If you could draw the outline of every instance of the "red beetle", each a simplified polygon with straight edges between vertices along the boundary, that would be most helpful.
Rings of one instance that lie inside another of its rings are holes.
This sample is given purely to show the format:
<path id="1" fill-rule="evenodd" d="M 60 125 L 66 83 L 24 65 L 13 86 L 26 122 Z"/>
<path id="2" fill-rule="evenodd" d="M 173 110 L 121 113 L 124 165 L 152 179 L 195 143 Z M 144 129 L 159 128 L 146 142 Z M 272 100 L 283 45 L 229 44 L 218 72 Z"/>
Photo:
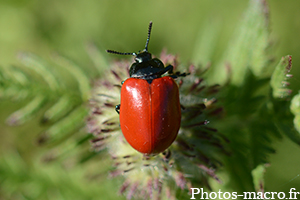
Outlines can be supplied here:
<path id="1" fill-rule="evenodd" d="M 150 22 L 149 26 L 147 42 L 144 50 L 138 53 L 123 53 L 111 50 L 107 50 L 106 52 L 123 55 L 135 55 L 135 60 L 130 69 L 130 78 L 129 78 L 123 82 L 121 90 L 121 104 L 116 106 L 116 110 L 120 115 L 120 124 L 123 135 L 131 146 L 138 151 L 145 154 L 156 154 L 162 152 L 168 148 L 173 142 L 175 140 L 179 130 L 181 121 L 181 108 L 179 98 L 179 90 L 177 85 L 173 78 L 186 75 L 185 73 L 181 74 L 173 74 L 173 66 L 169 65 L 165 68 L 163 63 L 157 58 L 153 58 L 147 49 L 150 37 L 152 22 Z M 161 76 L 167 72 L 168 72 L 169 76 Z"/>

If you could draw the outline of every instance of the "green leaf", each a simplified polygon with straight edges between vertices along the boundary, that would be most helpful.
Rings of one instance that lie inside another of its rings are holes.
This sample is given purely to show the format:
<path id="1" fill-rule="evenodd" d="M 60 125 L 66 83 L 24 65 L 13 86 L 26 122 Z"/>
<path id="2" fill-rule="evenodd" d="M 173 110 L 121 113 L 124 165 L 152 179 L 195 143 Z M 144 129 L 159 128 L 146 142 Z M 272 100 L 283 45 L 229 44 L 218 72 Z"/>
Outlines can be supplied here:
<path id="1" fill-rule="evenodd" d="M 255 191 L 251 172 L 258 166 L 267 163 L 269 155 L 275 152 L 272 145 L 274 140 L 282 137 L 281 133 L 278 129 L 276 117 L 274 120 L 274 114 L 272 106 L 269 109 L 269 78 L 256 77 L 249 69 L 242 86 L 228 85 L 220 91 L 226 115 L 224 119 L 220 120 L 218 130 L 226 134 L 230 141 L 229 145 L 233 156 L 226 159 L 226 168 L 230 175 L 230 185 L 237 191 Z"/>
<path id="2" fill-rule="evenodd" d="M 294 120 L 293 120 L 295 128 L 299 133 L 300 135 L 300 93 L 296 95 L 295 95 L 292 100 L 291 103 L 290 107 L 291 111 L 295 116 Z"/>
<path id="3" fill-rule="evenodd" d="M 298 116 L 295 116 L 294 121 L 293 119 L 294 125 L 295 127 L 299 134 L 300 132 L 300 115 L 296 115 Z"/>
<path id="4" fill-rule="evenodd" d="M 233 37 L 226 50 L 220 63 L 214 68 L 210 77 L 212 79 L 211 81 L 223 84 L 227 81 L 231 74 L 231 83 L 235 85 L 241 85 L 243 83 L 248 69 L 250 69 L 255 76 L 261 76 L 268 62 L 267 47 L 269 46 L 269 42 L 268 35 L 269 37 L 268 22 L 268 9 L 264 0 L 251 0 L 248 9 L 245 14 L 245 15 L 238 26 Z M 228 73 L 228 68 L 230 69 L 230 73 Z"/>
<path id="5" fill-rule="evenodd" d="M 264 188 L 264 175 L 266 171 L 266 166 L 264 165 L 259 165 L 254 169 L 252 171 L 253 180 L 256 191 L 262 191 Z"/>
<path id="6" fill-rule="evenodd" d="M 289 85 L 288 78 L 292 77 L 290 76 L 292 75 L 288 74 L 290 72 L 292 65 L 292 58 L 289 54 L 288 56 L 283 57 L 277 65 L 272 75 L 270 84 L 272 88 L 272 94 L 274 98 L 287 99 L 285 98 L 289 97 L 292 91 L 286 87 Z"/>
<path id="7" fill-rule="evenodd" d="M 293 114 L 297 116 L 298 115 L 300 115 L 300 93 L 296 95 L 295 95 L 291 101 L 290 109 Z"/>
<path id="8" fill-rule="evenodd" d="M 192 62 L 196 64 L 206 65 L 210 63 L 212 59 L 213 54 L 216 44 L 220 27 L 220 23 L 212 23 L 211 21 L 207 21 L 204 25 L 201 32 L 200 32 L 198 37 L 195 43 L 195 48 L 193 52 Z"/>
<path id="9" fill-rule="evenodd" d="M 284 134 L 288 137 L 295 143 L 299 144 L 300 146 L 300 138 L 299 129 L 297 129 L 297 120 L 295 125 L 295 120 L 294 115 L 290 112 L 290 108 L 291 106 L 289 101 L 283 101 L 274 99 L 273 102 L 273 112 L 274 112 L 273 116 L 275 124 L 282 134 Z M 294 124 L 293 122 L 294 119 Z"/>

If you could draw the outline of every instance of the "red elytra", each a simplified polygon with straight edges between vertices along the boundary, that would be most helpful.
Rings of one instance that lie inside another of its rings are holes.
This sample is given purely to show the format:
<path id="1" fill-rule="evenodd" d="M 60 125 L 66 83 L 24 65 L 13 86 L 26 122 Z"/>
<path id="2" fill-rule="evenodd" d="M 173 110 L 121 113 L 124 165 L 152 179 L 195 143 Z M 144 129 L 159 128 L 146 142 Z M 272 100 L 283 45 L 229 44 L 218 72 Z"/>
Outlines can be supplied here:
<path id="1" fill-rule="evenodd" d="M 151 54 L 148 51 L 148 46 L 152 24 L 150 21 L 148 32 L 148 36 L 144 50 L 137 53 L 123 53 L 111 50 L 107 50 L 108 53 L 111 53 L 123 55 L 135 55 L 135 62 L 131 66 L 129 71 L 130 77 L 122 84 L 121 93 L 121 104 L 116 106 L 116 110 L 120 115 L 120 124 L 122 132 L 125 138 L 132 147 L 138 151 L 145 154 L 156 154 L 162 152 L 168 148 L 173 142 L 175 140 L 179 130 L 181 121 L 181 108 L 179 98 L 179 90 L 177 85 L 173 78 L 180 76 L 185 76 L 187 74 L 173 73 L 173 66 L 169 65 L 165 67 L 163 63 L 158 58 L 152 58 Z M 161 76 L 168 72 L 168 76 Z"/>
<path id="2" fill-rule="evenodd" d="M 142 153 L 149 154 L 156 154 L 162 152 L 172 144 L 176 137 L 180 127 L 181 117 L 181 109 L 179 99 L 179 91 L 176 82 L 169 76 L 159 78 L 155 79 L 150 83 L 143 79 L 134 78 L 130 78 L 125 81 L 122 86 L 121 93 L 120 122 L 122 132 L 127 141 L 133 148 Z"/>

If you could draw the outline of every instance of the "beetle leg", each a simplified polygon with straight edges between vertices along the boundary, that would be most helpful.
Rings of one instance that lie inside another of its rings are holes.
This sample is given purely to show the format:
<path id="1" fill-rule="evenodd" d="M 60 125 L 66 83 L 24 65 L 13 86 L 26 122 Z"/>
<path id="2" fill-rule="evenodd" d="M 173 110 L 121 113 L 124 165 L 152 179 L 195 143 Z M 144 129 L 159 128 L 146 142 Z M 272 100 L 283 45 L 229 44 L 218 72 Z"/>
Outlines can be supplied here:
<path id="1" fill-rule="evenodd" d="M 163 154 L 163 159 L 167 162 L 168 162 L 171 156 L 171 151 L 169 149 L 165 150 L 162 154 Z"/>
<path id="2" fill-rule="evenodd" d="M 183 73 L 177 72 L 174 74 L 178 77 L 184 77 L 190 74 L 191 73 Z"/>
<path id="3" fill-rule="evenodd" d="M 169 65 L 165 67 L 165 68 L 166 71 L 164 71 L 170 73 L 168 74 L 173 74 L 173 68 L 175 68 L 171 65 Z"/>
<path id="4" fill-rule="evenodd" d="M 175 72 L 174 74 L 173 69 L 174 67 L 171 65 L 166 66 L 161 72 L 158 73 L 161 75 L 167 72 L 168 72 L 169 75 L 170 73 L 170 77 L 175 78 L 180 77 L 184 77 L 190 74 L 191 73 L 185 73 Z"/>
<path id="5" fill-rule="evenodd" d="M 164 73 L 168 72 L 169 74 L 173 74 L 173 68 L 175 68 L 171 65 L 169 65 L 165 67 Z"/>
<path id="6" fill-rule="evenodd" d="M 173 79 L 180 77 L 184 77 L 190 74 L 191 73 L 185 73 L 175 72 L 174 74 L 173 70 L 173 66 L 172 65 L 168 65 L 167 67 L 166 65 L 164 72 L 162 74 L 166 72 L 168 72 L 170 75 L 170 77 L 175 78 Z"/>
<path id="7" fill-rule="evenodd" d="M 116 85 L 112 85 L 119 88 L 121 88 L 124 82 L 123 80 L 121 83 L 121 85 L 115 84 Z"/>
<path id="8" fill-rule="evenodd" d="M 184 77 L 190 74 L 191 73 L 184 73 L 186 72 L 182 73 L 178 71 L 178 72 L 173 73 L 175 74 L 170 75 L 170 77 L 175 78 L 173 79 L 180 77 Z"/>
<path id="9" fill-rule="evenodd" d="M 171 65 L 169 65 L 165 67 L 162 71 L 156 73 L 159 75 L 161 75 L 167 72 L 170 74 L 174 73 L 173 72 L 173 66 Z"/>
<path id="10" fill-rule="evenodd" d="M 184 109 L 185 111 L 185 105 L 184 107 L 181 103 L 180 106 L 183 111 Z"/>
<path id="11" fill-rule="evenodd" d="M 114 84 L 116 85 L 112 85 L 116 87 L 121 88 L 121 85 L 120 85 Z"/>
<path id="12" fill-rule="evenodd" d="M 121 104 L 115 106 L 116 113 L 117 111 L 118 115 L 120 110 L 120 105 Z"/>
<path id="13" fill-rule="evenodd" d="M 176 72 L 176 73 L 169 76 L 175 79 L 179 77 L 184 77 L 190 74 L 191 73 L 185 73 Z"/>

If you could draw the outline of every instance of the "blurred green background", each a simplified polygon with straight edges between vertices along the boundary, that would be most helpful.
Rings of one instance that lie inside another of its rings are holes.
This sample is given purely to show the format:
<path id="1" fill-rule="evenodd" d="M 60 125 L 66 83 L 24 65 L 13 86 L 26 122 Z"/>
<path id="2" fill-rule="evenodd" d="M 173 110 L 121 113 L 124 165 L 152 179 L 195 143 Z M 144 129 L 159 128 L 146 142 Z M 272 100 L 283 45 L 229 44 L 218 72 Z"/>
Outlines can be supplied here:
<path id="1" fill-rule="evenodd" d="M 247 0 L 241 1 L 232 0 L 220 1 L 203 0 L 199 1 L 182 1 L 176 0 L 156 1 L 136 1 L 82 0 L 0 0 L 0 66 L 19 65 L 16 54 L 20 51 L 31 52 L 44 58 L 48 59 L 53 52 L 58 52 L 70 58 L 83 67 L 92 68 L 92 62 L 86 52 L 86 46 L 88 42 L 93 42 L 103 50 L 110 49 L 127 52 L 140 50 L 144 47 L 149 20 L 153 20 L 153 28 L 149 50 L 154 54 L 158 55 L 166 46 L 169 52 L 179 55 L 182 62 L 188 62 L 194 58 L 193 53 L 198 36 L 207 24 L 216 25 L 219 31 L 216 39 L 216 45 L 212 63 L 220 57 L 228 44 L 234 30 L 248 4 Z M 34 118 L 28 123 L 19 127 L 10 127 L 4 122 L 8 115 L 25 104 L 0 100 L 0 159 L 11 164 L 6 167 L 11 169 L 12 178 L 22 180 L 23 184 L 19 187 L 12 184 L 3 188 L 0 182 L 0 199 L 28 199 L 13 191 L 23 190 L 32 193 L 25 188 L 42 187 L 31 184 L 38 184 L 39 180 L 47 182 L 43 187 L 55 186 L 52 191 L 45 190 L 45 196 L 36 199 L 69 199 L 65 196 L 61 197 L 55 192 L 55 187 L 66 187 L 66 190 L 76 190 L 83 196 L 75 196 L 71 199 L 115 199 L 115 185 L 119 180 L 106 179 L 106 175 L 87 185 L 81 178 L 89 168 L 95 168 L 86 164 L 70 171 L 61 169 L 59 165 L 43 166 L 40 162 L 40 157 L 49 149 L 38 147 L 35 143 L 36 136 L 47 127 L 40 124 L 38 118 Z M 300 71 L 299 67 L 300 53 L 300 42 L 299 38 L 300 28 L 300 2 L 293 0 L 273 0 L 268 2 L 270 10 L 270 27 L 274 48 L 273 54 L 277 60 L 282 56 L 293 55 L 293 71 L 294 77 L 291 81 L 291 87 L 296 88 L 300 83 Z M 273 145 L 278 153 L 270 156 L 271 165 L 268 169 L 266 175 L 266 186 L 269 191 L 288 191 L 292 186 L 300 190 L 300 147 L 285 138 Z M 110 167 L 99 162 L 99 173 Z M 106 55 L 110 60 L 116 56 Z M 60 182 L 62 176 L 66 183 Z M 109 66 L 103 66 L 104 70 Z"/>

